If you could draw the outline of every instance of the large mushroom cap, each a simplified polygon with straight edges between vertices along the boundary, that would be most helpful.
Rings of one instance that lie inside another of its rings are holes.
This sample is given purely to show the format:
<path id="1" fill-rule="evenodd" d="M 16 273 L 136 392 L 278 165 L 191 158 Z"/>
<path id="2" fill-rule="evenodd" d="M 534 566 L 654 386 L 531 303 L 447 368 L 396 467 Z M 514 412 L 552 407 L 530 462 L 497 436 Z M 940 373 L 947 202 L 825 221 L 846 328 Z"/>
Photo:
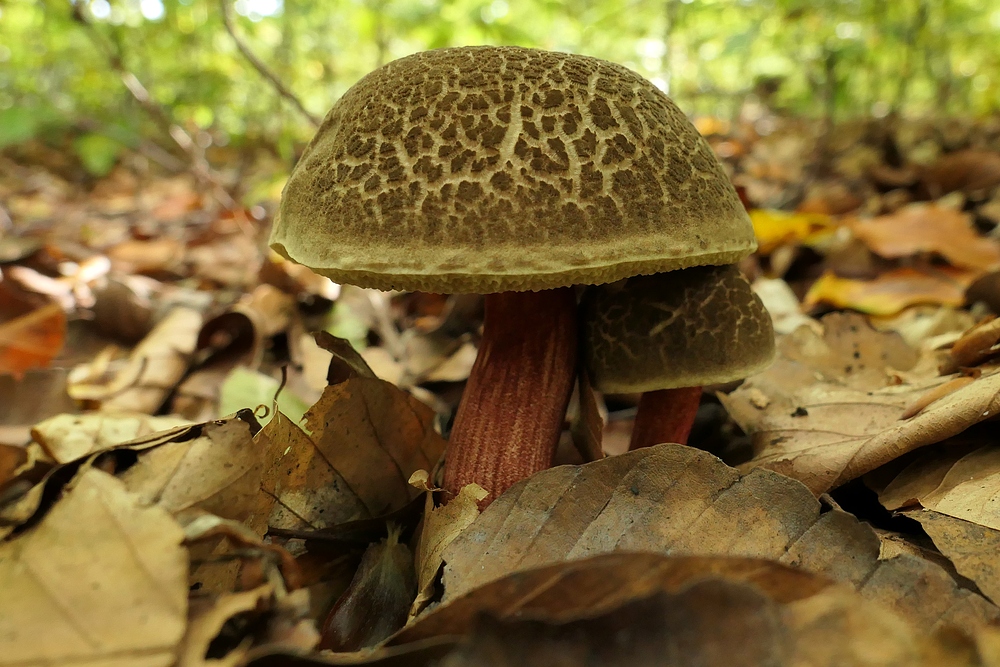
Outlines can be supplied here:
<path id="1" fill-rule="evenodd" d="M 746 377 L 768 366 L 776 353 L 771 317 L 735 266 L 705 266 L 649 276 L 637 276 L 623 282 L 591 289 L 581 304 L 585 358 L 594 386 L 605 393 L 636 393 L 726 382 Z"/>
<path id="2" fill-rule="evenodd" d="M 546 289 L 578 283 L 600 284 L 636 274 L 668 271 L 694 265 L 732 263 L 755 249 L 752 228 L 733 188 L 710 149 L 681 111 L 657 87 L 624 67 L 589 57 L 511 47 L 462 47 L 420 53 L 387 64 L 359 81 L 332 108 L 288 180 L 270 241 L 274 250 L 337 281 L 375 288 L 478 293 Z"/>

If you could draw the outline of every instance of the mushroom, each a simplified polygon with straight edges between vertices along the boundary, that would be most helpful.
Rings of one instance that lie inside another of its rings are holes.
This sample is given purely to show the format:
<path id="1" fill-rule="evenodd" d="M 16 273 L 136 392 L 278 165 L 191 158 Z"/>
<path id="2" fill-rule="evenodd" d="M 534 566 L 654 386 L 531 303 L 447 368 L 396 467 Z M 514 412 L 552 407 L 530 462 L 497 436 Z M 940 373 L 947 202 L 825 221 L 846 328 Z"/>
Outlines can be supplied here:
<path id="1" fill-rule="evenodd" d="M 744 378 L 768 366 L 776 353 L 772 321 L 763 304 L 734 265 L 697 267 L 634 278 L 590 289 L 581 302 L 584 357 L 595 388 L 607 393 L 642 393 L 630 443 L 631 450 L 664 442 L 686 444 L 699 404 L 703 385 L 722 383 Z"/>
<path id="2" fill-rule="evenodd" d="M 452 427 L 444 471 L 444 488 L 452 494 L 474 481 L 495 496 L 519 480 L 552 464 L 575 374 L 577 324 L 574 285 L 611 282 L 637 274 L 735 262 L 755 248 L 751 224 L 711 150 L 684 115 L 657 87 L 624 67 L 589 57 L 512 47 L 462 47 L 423 52 L 394 61 L 365 76 L 334 105 L 288 179 L 269 242 L 275 251 L 339 282 L 373 288 L 486 294 L 482 344 Z"/>

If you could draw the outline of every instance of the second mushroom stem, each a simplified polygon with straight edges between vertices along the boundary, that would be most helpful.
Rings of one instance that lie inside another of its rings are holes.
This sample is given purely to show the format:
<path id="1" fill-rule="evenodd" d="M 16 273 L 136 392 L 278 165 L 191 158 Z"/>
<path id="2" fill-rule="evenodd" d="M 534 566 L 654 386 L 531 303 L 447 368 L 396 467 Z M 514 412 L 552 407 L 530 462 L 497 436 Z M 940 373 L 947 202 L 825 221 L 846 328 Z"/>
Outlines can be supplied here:
<path id="1" fill-rule="evenodd" d="M 629 450 L 633 450 L 662 443 L 671 443 L 686 444 L 700 403 L 702 388 L 698 386 L 645 392 L 640 399 L 632 433 Z"/>
<path id="2" fill-rule="evenodd" d="M 454 495 L 465 485 L 474 482 L 485 488 L 489 494 L 482 504 L 486 505 L 515 482 L 552 466 L 574 382 L 577 353 L 576 297 L 572 287 L 536 292 L 507 292 L 486 295 L 483 338 L 451 431 L 444 469 L 444 488 Z"/>

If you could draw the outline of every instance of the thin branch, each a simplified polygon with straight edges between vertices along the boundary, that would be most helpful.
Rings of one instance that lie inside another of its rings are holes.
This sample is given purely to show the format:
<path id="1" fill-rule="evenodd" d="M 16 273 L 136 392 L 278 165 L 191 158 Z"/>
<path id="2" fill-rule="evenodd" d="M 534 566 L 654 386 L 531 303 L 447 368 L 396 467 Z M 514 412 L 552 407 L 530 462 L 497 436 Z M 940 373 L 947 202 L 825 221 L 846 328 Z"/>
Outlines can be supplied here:
<path id="1" fill-rule="evenodd" d="M 172 120 L 170 113 L 153 99 L 148 90 L 136 76 L 126 67 L 120 54 L 109 48 L 101 34 L 87 16 L 80 2 L 73 5 L 73 17 L 75 21 L 85 27 L 94 44 L 104 53 L 112 70 L 116 72 L 133 97 L 146 112 L 174 141 L 189 157 L 193 173 L 200 183 L 208 187 L 219 204 L 228 209 L 236 209 L 236 203 L 222 184 L 221 180 L 208 163 L 203 150 L 186 130 Z"/>
<path id="2" fill-rule="evenodd" d="M 277 93 L 291 103 L 299 113 L 305 117 L 314 127 L 319 127 L 322 120 L 307 110 L 297 96 L 283 84 L 276 74 L 262 61 L 254 54 L 246 43 L 236 31 L 232 18 L 231 10 L 228 0 L 219 0 L 224 24 L 227 31 L 234 41 L 238 49 L 256 70 L 262 76 L 271 83 Z"/>

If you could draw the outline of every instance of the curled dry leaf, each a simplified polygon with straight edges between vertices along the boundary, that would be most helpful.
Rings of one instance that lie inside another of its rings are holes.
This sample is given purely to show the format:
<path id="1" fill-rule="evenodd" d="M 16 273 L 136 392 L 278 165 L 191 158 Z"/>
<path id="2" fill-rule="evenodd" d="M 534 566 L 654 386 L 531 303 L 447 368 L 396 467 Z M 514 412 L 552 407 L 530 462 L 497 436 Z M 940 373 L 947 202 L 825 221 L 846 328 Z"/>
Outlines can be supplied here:
<path id="1" fill-rule="evenodd" d="M 734 556 L 775 560 L 852 585 L 867 599 L 886 605 L 924 629 L 954 622 L 974 628 L 1000 617 L 1000 610 L 981 597 L 959 588 L 941 567 L 908 554 L 880 562 L 878 536 L 853 516 L 836 509 L 820 514 L 820 505 L 800 482 L 761 468 L 742 475 L 706 452 L 668 443 L 579 466 L 563 466 L 547 470 L 517 484 L 491 504 L 445 552 L 444 599 L 447 603 L 475 588 L 513 572 L 614 551 L 645 551 L 671 555 Z"/>
<path id="2" fill-rule="evenodd" d="M 187 555 L 181 544 L 184 535 L 175 521 L 161 508 L 147 506 L 111 475 L 89 468 L 82 471 L 65 494 L 36 525 L 0 546 L 0 665 L 44 665 L 48 664 L 166 666 L 174 664 L 176 648 L 184 632 L 187 608 Z"/>
<path id="3" fill-rule="evenodd" d="M 947 154 L 941 157 L 923 171 L 923 180 L 932 196 L 937 197 L 958 190 L 970 194 L 986 191 L 1000 184 L 1000 153 L 985 150 L 967 149 Z"/>
<path id="4" fill-rule="evenodd" d="M 32 436 L 57 463 L 64 463 L 157 432 L 189 424 L 185 419 L 173 416 L 154 417 L 146 414 L 104 413 L 88 413 L 78 415 L 60 414 L 40 422 L 31 429 Z"/>
<path id="5" fill-rule="evenodd" d="M 893 269 L 871 280 L 864 280 L 839 277 L 831 272 L 824 273 L 810 288 L 803 301 L 803 307 L 808 308 L 821 304 L 828 304 L 838 308 L 852 309 L 872 315 L 887 316 L 894 315 L 911 306 L 921 304 L 938 304 L 948 306 L 959 306 L 964 303 L 966 290 L 980 274 L 974 271 L 945 267 L 931 271 L 908 268 Z"/>
<path id="6" fill-rule="evenodd" d="M 779 358 L 769 369 L 749 379 L 733 393 L 718 398 L 752 440 L 755 455 L 743 468 L 765 467 L 803 481 L 815 494 L 823 493 L 872 470 L 909 451 L 944 440 L 995 414 L 1000 407 L 1000 374 L 985 375 L 930 404 L 915 417 L 901 422 L 904 412 L 931 389 L 949 381 L 936 375 L 936 370 L 903 374 L 908 382 L 888 383 L 914 364 L 915 354 L 894 334 L 873 332 L 859 316 L 824 318 L 826 330 L 822 338 L 804 327 L 779 342 Z"/>
<path id="7" fill-rule="evenodd" d="M 428 485 L 428 472 L 421 470 L 411 476 L 410 483 L 417 488 L 427 492 L 421 532 L 417 542 L 415 558 L 417 581 L 417 593 L 409 612 L 411 618 L 420 612 L 433 597 L 435 583 L 443 562 L 443 551 L 480 515 L 479 504 L 488 494 L 485 489 L 476 484 L 465 485 L 445 506 L 434 507 L 433 488 Z"/>
<path id="8" fill-rule="evenodd" d="M 853 221 L 850 226 L 855 236 L 864 242 L 875 253 L 888 258 L 897 258 L 909 256 L 922 252 L 933 252 L 939 254 L 955 266 L 986 272 L 1000 267 L 1000 246 L 995 240 L 978 236 L 974 230 L 969 216 L 957 210 L 933 204 L 915 204 L 903 208 L 893 214 L 872 219 Z"/>
<path id="9" fill-rule="evenodd" d="M 103 410 L 155 413 L 187 371 L 196 345 L 198 333 L 201 327 L 202 317 L 198 311 L 178 306 L 159 322 L 145 339 L 132 351 L 128 364 L 121 372 L 134 380 L 129 386 L 104 400 L 101 406 Z"/>
<path id="10" fill-rule="evenodd" d="M 997 350 L 993 348 L 1000 340 L 1000 319 L 990 318 L 978 323 L 963 333 L 961 337 L 955 341 L 950 350 L 949 358 L 941 368 L 942 374 L 950 374 L 961 368 L 975 366 L 997 355 Z"/>

